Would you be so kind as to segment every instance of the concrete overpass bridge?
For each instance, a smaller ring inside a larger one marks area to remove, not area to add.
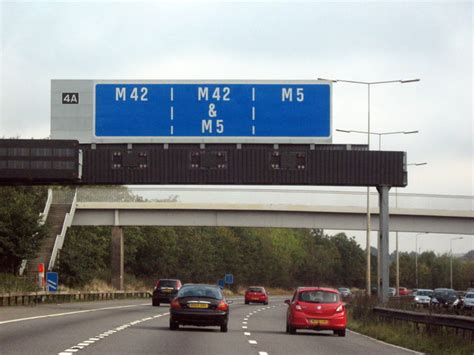
[[[281,186],[276,187],[228,186],[206,186],[112,187],[81,187],[75,191],[59,190],[49,194],[44,214],[48,214],[49,206],[68,206],[69,211],[65,215],[60,233],[51,241],[55,245],[44,252],[51,257],[45,258],[49,271],[53,268],[58,251],[62,248],[67,229],[71,226],[112,226],[112,280],[112,284],[120,290],[123,286],[123,236],[121,227],[128,226],[218,226],[251,227],[319,228],[338,230],[366,230],[366,192],[350,190],[325,190],[320,188]],[[474,198],[470,196],[451,196],[443,195],[399,193],[395,190],[389,195],[390,217],[390,231],[474,235]],[[372,217],[371,222],[372,230],[379,230],[379,207],[373,207],[371,211]],[[371,197],[371,206],[377,206],[378,193],[374,192]]]
[[[349,190],[325,190],[306,187],[270,187],[202,186],[198,187],[170,186],[159,187],[103,188],[79,188],[77,195],[74,215],[71,225],[84,226],[108,225],[113,226],[222,226],[257,227],[318,228],[344,230],[366,230],[366,192]],[[461,196],[397,193],[393,191],[390,195],[390,231],[453,234],[474,234],[474,198],[470,196]],[[379,230],[379,221],[378,194],[374,192],[371,197],[372,230]]]

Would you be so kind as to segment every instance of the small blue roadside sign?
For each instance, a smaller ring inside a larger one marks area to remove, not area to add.
[[[218,282],[218,286],[222,289],[224,289],[225,285],[225,280],[223,279],[219,279]]]
[[[234,283],[234,279],[233,274],[226,274],[225,277],[225,284],[232,284]]]
[[[57,292],[58,290],[58,273],[56,272],[47,272],[46,275],[46,287],[48,292]]]

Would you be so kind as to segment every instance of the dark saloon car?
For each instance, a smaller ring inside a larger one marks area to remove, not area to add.
[[[446,306],[446,307],[451,306],[456,303],[459,302],[459,298],[455,291],[456,290],[445,288],[438,288],[433,291],[433,294],[431,300],[431,305],[435,305]]]
[[[229,305],[232,301],[227,302],[224,297],[220,288],[214,285],[194,284],[185,284],[179,291],[177,295],[172,301],[170,305],[170,321],[169,328],[176,331],[180,325],[209,326],[220,326],[221,332],[227,332],[228,328],[229,309]]]
[[[158,306],[162,303],[170,303],[171,301],[177,294],[182,285],[180,280],[176,279],[159,279],[156,284],[153,291],[152,298],[152,306]]]

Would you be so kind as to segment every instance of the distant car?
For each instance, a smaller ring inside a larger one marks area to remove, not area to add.
[[[314,287],[301,287],[296,290],[291,300],[284,300],[288,304],[287,317],[286,332],[290,334],[295,334],[297,329],[324,330],[331,330],[339,336],[345,336],[346,332],[347,319],[346,310],[339,293],[337,289]]]
[[[433,291],[433,293],[430,304],[433,305],[447,306],[451,306],[454,304],[459,302],[459,300],[458,296],[455,291],[456,290],[445,288],[438,288]]]
[[[219,286],[214,285],[194,284],[185,284],[179,291],[177,295],[172,301],[170,305],[170,318],[169,329],[174,330],[179,329],[179,325],[210,326],[219,326],[221,332],[228,332],[229,305],[233,301],[226,301]]]
[[[463,306],[464,309],[473,309],[474,307],[474,291],[472,292],[467,292],[464,297],[464,301]]]
[[[341,294],[342,298],[350,298],[352,295],[352,293],[349,288],[338,288],[339,293]]]
[[[394,297],[396,294],[396,289],[392,287],[389,287],[388,292],[388,296],[390,297]]]
[[[152,298],[152,306],[160,306],[160,303],[170,303],[173,298],[175,297],[182,285],[180,280],[176,279],[159,279],[156,284],[153,291]]]
[[[427,306],[430,304],[432,295],[433,295],[433,290],[429,289],[417,289],[417,291],[413,294],[414,298],[414,301],[415,305]]]
[[[245,295],[245,304],[254,303],[262,303],[265,305],[269,304],[268,303],[269,297],[267,292],[264,287],[258,286],[251,286],[246,290]]]
[[[399,287],[399,296],[405,296],[409,295],[410,291],[411,290],[409,290],[405,287]]]

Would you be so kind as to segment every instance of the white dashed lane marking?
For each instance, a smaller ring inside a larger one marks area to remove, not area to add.
[[[243,324],[242,329],[247,330],[248,328],[248,324],[247,326],[250,317],[258,312],[264,311],[270,309],[282,306],[284,305],[272,305],[274,306],[269,306],[255,310],[246,315],[243,319],[242,324]],[[256,340],[248,340],[249,344],[252,345],[256,345],[258,344]],[[268,355],[268,353],[264,351],[259,351],[258,354],[261,355]],[[251,333],[247,331],[244,331],[244,335],[248,337],[249,335],[250,337]]]
[[[95,342],[108,336],[123,330],[133,326],[142,322],[158,318],[164,316],[169,315],[169,311],[168,313],[160,314],[150,317],[144,318],[140,320],[136,320],[107,331],[100,334],[96,336],[82,342],[65,350],[62,352],[58,353],[58,355],[70,355],[81,350],[90,345],[94,344]]]

